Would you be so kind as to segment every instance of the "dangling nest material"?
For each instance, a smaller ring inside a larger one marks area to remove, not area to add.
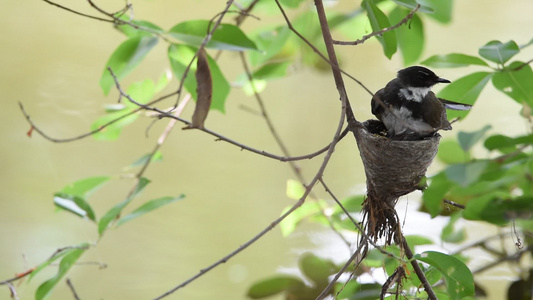
[[[395,210],[395,206],[399,197],[421,188],[420,183],[437,152],[440,138],[438,134],[430,138],[417,141],[406,141],[392,140],[380,134],[384,128],[382,122],[375,120],[368,120],[353,130],[364,166],[367,179],[367,197],[363,205],[363,221],[365,225],[365,230],[369,237],[375,241],[383,236],[387,245],[392,241],[396,242],[397,235],[399,228],[399,221]]]

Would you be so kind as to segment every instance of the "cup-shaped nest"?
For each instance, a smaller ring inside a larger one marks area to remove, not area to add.
[[[382,127],[381,122],[374,120],[369,120],[354,130],[357,143],[364,166],[367,179],[367,198],[364,204],[363,211],[366,221],[365,228],[370,237],[374,239],[385,237],[387,244],[395,240],[395,236],[398,229],[398,219],[394,207],[399,197],[407,194],[420,188],[420,182],[437,153],[440,135],[436,134],[432,137],[426,139],[414,141],[393,140],[379,134]]]

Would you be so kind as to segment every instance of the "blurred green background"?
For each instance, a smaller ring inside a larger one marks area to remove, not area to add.
[[[87,131],[94,120],[103,113],[104,104],[116,102],[117,92],[105,98],[98,85],[106,60],[124,38],[108,24],[74,15],[39,1],[3,0],[0,19],[4,34],[0,35],[2,108],[0,112],[1,147],[0,254],[0,281],[41,263],[59,248],[99,238],[94,225],[68,213],[55,211],[52,195],[70,182],[91,176],[116,175],[117,179],[99,190],[90,201],[99,217],[110,206],[124,199],[132,184],[131,179],[118,179],[136,171],[124,168],[152,149],[167,121],[159,121],[144,134],[151,120],[144,118],[126,129],[117,142],[105,142],[88,139],[55,145],[36,134],[30,139],[26,134],[30,127],[21,114],[17,102],[21,101],[39,127],[55,138],[73,137]],[[183,281],[244,243],[280,215],[282,209],[294,202],[285,196],[286,180],[294,177],[287,164],[249,153],[197,131],[181,131],[178,125],[162,148],[164,161],[152,164],[145,175],[153,181],[141,195],[142,200],[184,193],[187,198],[107,233],[80,261],[107,263],[105,270],[93,265],[77,265],[68,274],[82,299],[151,299]],[[250,284],[280,270],[291,272],[300,253],[311,250],[336,260],[350,256],[349,250],[330,232],[315,225],[305,225],[288,238],[283,238],[277,228],[239,255],[167,299],[243,299]],[[336,127],[340,109],[337,93],[330,72],[318,73],[301,65],[286,79],[270,83],[263,96],[268,110],[282,137],[293,155],[308,154],[328,144]],[[455,1],[452,24],[445,26],[426,21],[427,48],[423,57],[454,52],[476,54],[478,47],[493,39],[525,43],[531,39],[533,0],[499,1]],[[280,153],[263,120],[241,107],[256,108],[255,100],[234,88],[228,98],[226,115],[213,111],[205,124],[208,128],[247,145],[274,153]],[[444,138],[454,138],[459,130],[474,131],[489,123],[495,131],[509,135],[526,132],[526,126],[516,113],[521,108],[488,85],[467,120],[454,125],[454,131],[443,133]],[[338,48],[343,68],[375,91],[385,85],[402,66],[399,54],[387,61],[375,39],[361,46]],[[223,9],[225,1],[182,0],[178,1],[132,1],[136,18],[151,20],[166,29],[183,20],[209,19]],[[354,140],[349,136],[339,144],[325,174],[326,181],[339,198],[364,191],[364,173]],[[409,212],[405,225],[405,233],[437,237],[445,221],[415,212],[419,197],[417,193],[401,200],[399,216],[403,216],[407,202]],[[123,86],[148,77],[156,80],[167,67],[166,44],[160,43],[125,81]],[[356,116],[361,120],[371,118],[368,94],[348,79],[347,87]],[[485,285],[496,299],[502,299],[504,287],[496,284],[509,274],[503,265],[484,274]],[[32,280],[15,284],[20,299],[31,299],[37,286],[57,271],[50,267]],[[230,82],[242,73],[237,53],[224,53],[220,61],[222,70]],[[465,222],[473,241],[492,233],[495,229]],[[314,175],[322,159],[298,162],[308,180]],[[248,19],[243,28],[246,32],[272,21],[281,22],[279,15],[273,15],[262,21]],[[439,69],[436,73],[452,81],[468,73],[467,69]],[[87,13],[97,14],[85,1],[61,1],[70,8]],[[60,284],[50,299],[73,299],[65,284]],[[122,8],[123,1],[99,1],[110,11]],[[352,1],[340,1],[335,9],[354,9]],[[489,258],[478,257],[471,264],[483,265]],[[2,286],[0,298],[7,299],[10,291]],[[178,88],[174,78],[166,93]],[[187,119],[192,115],[192,105],[183,114]],[[328,198],[321,188],[316,188],[317,195]],[[440,167],[435,163],[429,174]]]

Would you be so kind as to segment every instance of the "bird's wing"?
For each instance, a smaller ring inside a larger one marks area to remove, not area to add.
[[[444,104],[445,108],[455,110],[460,110],[464,111],[469,110],[471,109],[472,105],[455,102],[440,98],[438,98],[439,101]]]
[[[436,97],[434,93],[430,91],[426,96],[424,101],[425,103],[425,108],[423,112],[423,119],[433,128],[438,129],[436,130],[443,129],[447,130],[451,129],[450,123],[448,121],[446,116],[446,112],[444,104]]]

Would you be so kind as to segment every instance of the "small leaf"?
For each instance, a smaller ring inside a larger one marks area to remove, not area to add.
[[[94,212],[91,207],[84,198],[79,196],[62,193],[55,193],[54,196],[54,204],[58,207],[82,217],[86,217],[91,220],[96,221]]]
[[[533,72],[531,66],[518,61],[516,61],[511,63],[508,67],[501,71],[495,73],[492,79],[494,86],[499,90],[520,104],[527,103],[528,107],[533,107]]]
[[[220,70],[217,63],[212,58],[208,56],[208,60],[212,78],[213,86],[213,90],[217,92],[212,95],[211,109],[218,110],[223,113],[225,112],[225,102],[230,90],[230,85]],[[177,44],[171,44],[168,50],[168,55],[172,70],[177,78],[181,80],[186,67],[190,62],[197,50],[196,48]],[[185,81],[184,85],[193,98],[197,100],[197,84],[195,79],[191,75],[196,69],[196,65],[192,64]]]
[[[119,220],[116,224],[117,227],[131,220],[141,216],[158,208],[182,199],[184,198],[184,195],[181,195],[177,197],[164,197],[156,199],[151,200],[141,206],[135,210],[131,213],[119,219]]]
[[[57,274],[55,276],[41,284],[37,289],[35,295],[35,300],[41,300],[47,297],[60,280],[65,276],[68,271],[76,262],[79,258],[88,248],[88,244],[83,244],[79,246],[68,250],[67,250],[60,262]]]
[[[117,17],[122,20],[130,23],[138,27],[138,29],[128,24],[116,25],[115,28],[124,34],[129,37],[148,36],[152,36],[156,33],[164,33],[164,30],[158,26],[148,21],[138,20],[130,20],[130,16],[123,14]]]
[[[128,88],[126,92],[134,101],[141,104],[145,104],[151,100],[155,94],[155,83],[150,79],[145,79],[145,80],[132,83]],[[138,104],[133,103],[127,99],[124,99],[125,106],[135,109],[138,108]]]
[[[192,122],[189,128],[196,128],[203,129],[206,118],[210,109],[213,91],[213,83],[211,74],[207,58],[207,53],[203,47],[199,52],[197,59],[197,66],[195,74],[197,85],[197,99],[195,109],[192,118]]]
[[[453,0],[417,0],[422,3],[426,6],[431,8],[435,12],[426,14],[432,18],[440,22],[445,24],[450,22],[452,17],[452,12]]]
[[[527,144],[533,144],[533,134],[531,134],[514,138],[503,135],[499,135],[494,135],[486,139],[484,145],[488,150],[497,150],[501,151],[505,153],[516,150],[516,145]]]
[[[432,56],[425,60],[420,63],[426,65],[430,67],[441,68],[447,68],[464,67],[472,65],[487,66],[488,68],[488,64],[480,58],[468,55],[457,53],[451,53],[453,54],[441,55],[436,55]]]
[[[288,198],[297,200],[301,198],[304,195],[305,191],[305,187],[299,182],[295,180],[291,179],[287,180],[286,190],[286,194]]]
[[[458,134],[458,140],[461,147],[465,152],[470,150],[472,147],[474,145],[479,141],[492,126],[489,124],[490,125],[485,125],[484,127],[477,131],[471,132],[466,132],[460,131]]]
[[[465,187],[477,181],[487,166],[489,162],[482,160],[467,163],[450,165],[445,171],[448,178],[459,185]]]
[[[146,186],[150,181],[143,177],[139,181],[135,187],[135,189],[124,201],[117,204],[110,209],[106,213],[100,220],[98,224],[98,232],[101,237],[102,235],[109,226],[111,222],[115,220],[119,216],[122,211]]]
[[[462,215],[459,211],[459,213],[455,213],[451,215],[450,219],[447,225],[442,229],[441,236],[442,241],[450,243],[458,243],[463,241],[466,237],[466,232],[464,228],[463,228],[456,230],[455,227],[456,222],[462,217]]]
[[[309,200],[305,202],[302,206],[292,213],[285,218],[280,224],[281,233],[285,237],[289,235],[294,231],[296,227],[302,220],[306,218],[314,215],[320,211],[320,207],[314,202]],[[292,206],[287,207],[282,211],[282,215],[292,207]]]
[[[437,154],[437,158],[441,161],[447,164],[452,164],[468,162],[470,159],[470,154],[464,150],[462,148],[456,140],[445,140],[440,142]]]
[[[515,199],[509,199],[510,196],[507,192],[495,191],[473,199],[471,199],[468,203],[464,212],[464,218],[470,220],[481,220],[501,226],[507,224],[510,220],[523,219],[529,220],[533,214],[533,198],[529,196],[520,197]]]
[[[289,37],[292,31],[286,26],[280,26],[269,30],[259,30],[252,38],[258,47],[262,51],[257,51],[249,52],[249,56],[250,62],[254,67],[263,64],[271,59],[275,57],[284,56],[280,53],[286,44]]]
[[[446,86],[438,93],[438,97],[453,101],[472,105],[475,103],[481,92],[494,73],[487,72],[476,72],[456,80]],[[470,111],[457,111],[447,110],[448,119],[452,119],[458,117],[464,118],[468,113]]]
[[[256,44],[246,36],[239,27],[229,24],[221,24],[214,33],[211,39],[206,46],[208,48],[223,50],[236,51],[257,50]],[[210,27],[210,22],[205,20],[195,20],[179,23],[169,30],[169,35],[186,43],[195,47],[199,47],[208,33],[208,28],[211,30],[213,23]]]
[[[157,93],[163,90],[168,84],[172,78],[172,72],[168,70],[167,70],[161,74],[158,80],[156,86],[155,84],[154,92]]]
[[[416,11],[418,12],[429,13],[433,13],[434,11],[431,7],[418,2],[415,0],[391,0],[395,3],[400,6],[402,6],[409,9],[410,10],[414,10],[420,3],[420,8]],[[398,23],[396,22],[392,21],[394,22],[392,23]]]
[[[311,253],[306,253],[301,256],[299,263],[300,268],[305,276],[309,279],[315,283],[315,286],[324,286],[328,284],[328,277],[338,271],[334,263],[328,260],[323,259]]]
[[[499,64],[503,65],[511,58],[519,52],[520,50],[517,44],[512,40],[506,43],[501,42],[496,40],[489,42],[483,46],[479,48],[479,54],[486,59]]]
[[[97,176],[95,177],[91,177],[76,181],[65,186],[60,192],[60,193],[78,196],[81,197],[88,197],[91,193],[95,191],[105,183],[112,178],[109,176]]]
[[[421,236],[417,235],[406,235],[405,238],[409,246],[412,248],[416,246],[425,245],[430,245],[434,244],[432,240],[426,237]]]
[[[372,27],[373,31],[378,31],[391,26],[389,20],[385,14],[374,4],[368,0],[363,0],[363,6],[366,11]],[[389,31],[384,33],[380,36],[376,36],[382,45],[385,55],[390,59],[397,50],[397,44],[396,35],[393,31]]]
[[[404,60],[404,65],[410,65],[418,61],[424,48],[424,30],[422,20],[416,14],[408,21],[408,25],[405,24],[394,30],[397,36],[398,44]],[[409,11],[397,7],[391,12],[389,16],[391,23],[396,24],[398,23],[409,14]]]
[[[145,165],[150,158],[151,158],[151,162],[162,161],[163,157],[161,152],[160,151],[156,151],[153,155],[150,153],[144,155],[130,165],[128,166],[131,167],[136,167],[140,166]]]
[[[138,118],[139,114],[131,114],[132,108],[110,113],[105,115],[98,118],[91,126],[92,131],[100,129],[103,126],[111,122],[114,122],[109,125],[107,125],[104,129],[97,132],[91,136],[96,140],[116,140],[120,135],[122,128],[134,122]]]
[[[278,276],[255,283],[250,287],[247,293],[247,296],[253,299],[258,299],[263,298],[277,294],[287,290],[296,286],[300,286],[301,287],[306,285],[300,280],[296,277],[287,275],[278,275]]]
[[[431,251],[426,251],[419,255],[417,254],[415,258],[428,264],[440,272],[446,280],[447,290],[448,294],[452,300],[459,300],[463,297],[468,296],[474,296],[474,292],[475,294],[473,275],[466,265],[460,260],[450,255],[445,255],[447,254]]]
[[[121,79],[132,71],[144,58],[153,47],[157,44],[158,40],[156,37],[148,36],[137,36],[128,39],[119,45],[107,62],[100,80],[100,85],[105,95],[109,94],[110,88],[116,84],[107,67],[111,68],[117,79]]]
[[[424,204],[430,213],[431,217],[437,216],[440,212],[441,204],[445,196],[449,190],[453,186],[453,182],[449,180],[445,173],[442,172],[432,178],[431,183],[427,189],[423,193],[423,200]]]

